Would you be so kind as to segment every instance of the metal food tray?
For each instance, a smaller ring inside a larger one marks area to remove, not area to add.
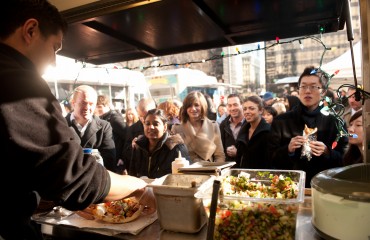
[[[157,180],[148,185],[153,188],[153,190],[156,200],[158,216],[160,224],[163,229],[177,232],[190,233],[198,232],[203,227],[207,220],[207,217],[201,200],[194,197],[195,192],[197,191],[199,186],[212,176],[187,174],[169,174]]]
[[[190,165],[186,167],[183,167],[179,168],[179,173],[193,174],[197,174],[216,175],[216,176],[220,175],[222,170],[229,168],[235,165],[237,163],[235,162],[216,162],[200,161],[202,162],[197,162]]]

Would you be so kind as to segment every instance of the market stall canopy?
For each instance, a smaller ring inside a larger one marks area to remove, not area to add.
[[[337,58],[332,61],[327,63],[327,64],[322,65],[322,69],[329,74],[333,74],[335,71],[339,70],[338,74],[336,75],[335,75],[334,79],[353,79],[354,77],[353,73],[352,60],[351,51],[349,48],[345,53],[341,55]],[[354,61],[355,61],[356,77],[361,79],[362,75],[362,70],[361,72],[362,64],[362,52],[361,41],[360,41],[353,45]]]
[[[60,54],[75,59],[95,64],[104,64],[173,54],[270,40],[316,34],[320,32],[335,32],[344,28],[345,22],[345,0],[327,0],[323,1],[311,0],[261,0],[257,1],[239,0],[234,1],[226,0],[103,0],[99,1],[89,0],[49,0],[62,11],[69,24],[69,30],[64,42],[63,48]]]
[[[292,77],[287,77],[280,79],[279,78],[276,82],[275,80],[275,84],[285,84],[298,83],[299,76],[296,76]]]
[[[76,64],[74,60],[69,58],[57,55],[56,60],[56,66],[48,68],[43,76],[46,81],[51,82],[56,81],[62,83],[69,83],[74,82],[78,85],[83,84],[95,84],[117,86],[140,86],[144,88],[146,86],[145,75],[139,71],[135,71],[126,69],[119,68],[115,68],[108,65],[100,66],[102,65],[96,66],[98,65],[88,64],[84,65],[80,63]]]

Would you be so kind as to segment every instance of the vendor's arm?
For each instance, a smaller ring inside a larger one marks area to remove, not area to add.
[[[104,200],[106,201],[110,201],[117,200],[124,198],[136,191],[142,189],[147,185],[145,181],[139,178],[134,177],[129,175],[121,175],[108,171],[110,178],[111,184],[110,189],[107,196],[106,196]]]

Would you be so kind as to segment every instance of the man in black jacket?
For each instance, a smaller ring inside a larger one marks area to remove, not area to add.
[[[92,156],[84,155],[83,151],[73,132],[68,126],[64,117],[59,103],[51,92],[47,83],[41,76],[49,64],[55,64],[56,52],[61,49],[63,36],[66,31],[66,24],[56,8],[44,0],[14,0],[2,2],[0,10],[0,127],[0,148],[1,156],[0,183],[2,214],[0,221],[0,239],[42,239],[41,228],[30,219],[37,207],[41,198],[55,203],[70,210],[83,210],[91,204],[122,199],[135,191],[146,186],[144,181],[135,177],[119,175],[109,171],[95,161]]]
[[[99,95],[97,101],[95,112],[100,118],[107,121],[111,124],[112,128],[114,142],[116,151],[116,155],[115,172],[119,174],[123,174],[124,167],[123,158],[124,160],[123,151],[124,145],[126,138],[126,132],[127,130],[125,121],[122,115],[113,109],[112,109],[109,98],[104,95]]]
[[[302,170],[306,172],[306,187],[310,188],[310,182],[313,176],[320,172],[329,168],[338,167],[342,165],[342,158],[348,139],[345,137],[340,138],[336,147],[332,150],[332,145],[336,140],[338,132],[336,125],[337,120],[333,115],[325,116],[320,111],[322,107],[319,104],[321,99],[325,94],[328,75],[320,70],[313,67],[307,67],[301,75],[298,82],[300,104],[291,111],[287,112],[276,117],[272,123],[270,140],[271,152],[271,164],[275,167],[281,169],[298,170]],[[307,137],[302,135],[306,125],[309,128],[317,128],[317,132],[314,135],[314,139],[309,141]],[[309,148],[303,148],[302,154],[302,147],[308,143]]]
[[[237,151],[238,146],[237,145],[237,141],[240,136],[239,134],[240,130],[245,123],[245,119],[243,115],[242,102],[240,96],[237,94],[230,94],[227,98],[227,108],[229,115],[221,122],[220,127],[221,138],[226,158],[226,161],[234,161],[237,163],[236,166],[239,166],[241,156],[238,156]],[[242,141],[242,139],[239,140]]]

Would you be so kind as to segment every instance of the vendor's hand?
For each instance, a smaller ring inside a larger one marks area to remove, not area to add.
[[[142,179],[133,176],[127,175],[122,175],[109,171],[108,171],[111,181],[111,186],[108,194],[104,200],[105,201],[113,201],[128,197],[128,196],[139,189],[144,189],[147,185],[147,183]]]
[[[329,151],[327,147],[323,142],[317,141],[310,141],[310,145],[309,145],[311,149],[311,153],[316,156],[321,156],[323,154],[329,154]]]
[[[295,136],[297,137],[293,137],[290,142],[288,146],[288,149],[289,153],[293,153],[296,149],[301,148],[304,143],[305,143],[306,139],[305,137],[301,136]]]
[[[226,152],[229,157],[236,157],[237,153],[237,149],[234,145],[230,145],[232,146],[227,147]]]
[[[137,200],[138,198],[139,203],[144,206],[144,208],[143,212],[147,214],[150,214],[156,211],[156,200],[153,191],[154,190],[150,187],[146,187],[144,188],[136,191],[131,195],[134,196]]]

